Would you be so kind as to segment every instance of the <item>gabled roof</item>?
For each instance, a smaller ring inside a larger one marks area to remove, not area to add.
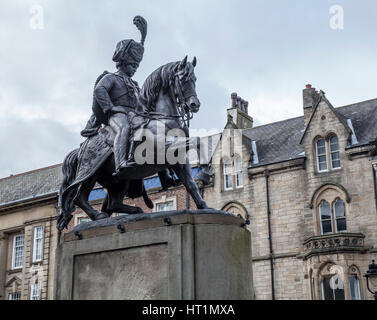
[[[244,134],[256,142],[258,153],[259,163],[251,166],[254,167],[279,162],[291,160],[305,157],[304,149],[300,144],[300,140],[305,131],[304,116],[289,119],[244,130]],[[377,138],[377,98],[333,109],[341,119],[350,119],[352,123],[353,127],[358,143],[350,147],[356,147],[371,143]]]
[[[347,119],[333,107],[329,100],[325,97],[325,93],[321,90],[319,96],[320,97],[315,106],[313,109],[311,116],[303,134],[301,138],[300,143],[302,143],[303,139],[306,134],[307,131],[316,112],[321,101],[324,101],[333,112],[334,114],[338,119],[344,126],[350,135],[352,132],[351,128],[349,127],[347,123]]]

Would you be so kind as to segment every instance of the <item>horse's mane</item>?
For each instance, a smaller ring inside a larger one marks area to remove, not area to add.
[[[169,63],[162,66],[157,69],[150,74],[145,81],[141,89],[139,97],[141,103],[144,109],[148,112],[155,111],[155,106],[157,98],[161,89],[167,88],[170,83],[173,79],[175,73],[176,67],[180,62],[178,61]]]

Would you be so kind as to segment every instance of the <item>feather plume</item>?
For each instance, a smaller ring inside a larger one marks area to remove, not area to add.
[[[136,26],[140,32],[141,34],[141,44],[144,45],[144,43],[147,33],[147,22],[143,17],[139,16],[135,16],[133,22]]]

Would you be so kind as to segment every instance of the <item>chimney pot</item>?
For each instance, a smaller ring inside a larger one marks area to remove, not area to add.
[[[231,100],[232,104],[231,107],[234,108],[236,107],[237,103],[237,93],[231,93]]]
[[[245,113],[248,114],[248,103],[249,105],[248,101],[245,101]]]
[[[237,103],[236,107],[240,109],[241,107],[241,97],[238,96],[237,99]]]

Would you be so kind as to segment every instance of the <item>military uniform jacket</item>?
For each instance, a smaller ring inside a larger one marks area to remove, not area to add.
[[[93,105],[92,107],[94,112],[91,116],[85,128],[81,133],[82,136],[87,137],[95,135],[98,131],[102,123],[107,125],[109,116],[111,115],[110,110],[115,106],[124,108],[124,113],[127,113],[131,109],[136,109],[138,102],[138,97],[140,90],[138,83],[122,72],[119,71],[115,73],[107,73],[102,77],[94,88],[93,97]]]

